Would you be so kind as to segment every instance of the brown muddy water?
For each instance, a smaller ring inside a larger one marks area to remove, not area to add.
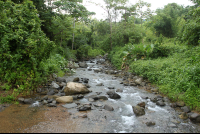
[[[72,81],[74,77],[84,78],[88,78],[89,82],[91,93],[85,95],[84,99],[73,101],[76,103],[92,103],[93,106],[98,104],[103,105],[107,104],[113,107],[115,111],[107,111],[104,109],[97,107],[93,107],[92,110],[84,112],[80,112],[75,108],[68,109],[61,106],[64,104],[58,104],[57,107],[48,107],[44,105],[32,107],[30,105],[20,104],[14,104],[8,107],[4,110],[0,112],[0,133],[200,133],[200,125],[191,123],[189,119],[183,120],[178,118],[179,112],[174,109],[170,107],[169,102],[163,107],[158,106],[149,99],[143,99],[143,97],[155,97],[156,95],[132,86],[125,86],[121,84],[122,78],[112,78],[115,76],[111,75],[102,73],[96,73],[93,71],[89,71],[86,69],[78,68],[73,76],[66,77],[66,81]],[[100,100],[93,102],[89,102],[86,98],[87,96],[96,94],[96,92],[101,92],[101,96],[106,96],[106,92],[110,90],[108,87],[115,87],[115,89],[123,89],[123,93],[118,93],[121,97],[120,99],[116,100],[110,98],[106,101]],[[141,102],[145,102],[146,104],[145,115],[138,117],[135,116],[131,107],[136,105]],[[104,67],[93,63],[87,63],[92,69]],[[148,127],[145,123],[151,121],[155,122],[155,125]],[[103,83],[104,86],[95,86],[100,83]]]

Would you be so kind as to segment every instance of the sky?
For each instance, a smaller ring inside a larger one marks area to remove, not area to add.
[[[154,11],[158,8],[165,8],[163,7],[169,3],[176,3],[180,5],[182,5],[186,7],[186,6],[190,5],[190,6],[194,4],[189,0],[143,0],[144,2],[151,3],[151,10]],[[88,2],[88,0],[83,0],[83,4],[88,10],[92,12],[96,12],[96,15],[92,16],[92,18],[97,18],[98,20],[103,19],[105,19],[106,15],[106,13],[103,8],[100,7],[95,5]],[[98,3],[102,5],[104,4],[103,0],[89,0],[95,3]],[[129,5],[137,3],[138,0],[129,0]]]

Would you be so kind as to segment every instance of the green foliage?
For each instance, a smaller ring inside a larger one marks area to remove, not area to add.
[[[189,49],[182,48],[186,51],[178,53],[175,53],[167,58],[159,58],[151,60],[139,60],[131,63],[130,67],[132,72],[134,72],[137,74],[149,79],[152,82],[156,84],[160,87],[160,91],[165,94],[169,96],[172,100],[182,100],[184,101],[193,108],[196,109],[194,108],[200,109],[200,98],[198,93],[200,92],[200,70],[199,65],[200,67],[200,62],[199,57],[200,47],[196,47],[194,48],[187,48]]]
[[[76,57],[79,59],[83,59],[88,57],[88,53],[90,46],[86,44],[81,46],[77,49],[77,53]]]
[[[0,52],[0,73],[1,79],[0,77],[1,82],[8,83],[6,84],[10,86],[3,87],[4,89],[9,90],[9,88],[13,87],[17,88],[18,85],[18,91],[20,92],[24,90],[32,90],[42,79],[39,65],[41,61],[49,57],[50,53],[54,46],[54,43],[48,40],[45,35],[40,28],[41,24],[39,19],[37,15],[37,11],[35,7],[31,1],[26,0],[21,4],[16,4],[8,0],[6,2],[0,1],[0,13],[1,11],[0,18],[0,47],[1,45]]]
[[[93,49],[90,47],[88,52],[88,56],[91,57],[95,57],[99,55],[104,55],[106,53],[101,49]]]

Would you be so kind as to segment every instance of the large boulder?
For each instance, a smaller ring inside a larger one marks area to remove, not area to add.
[[[73,101],[73,97],[71,96],[64,96],[56,98],[56,102],[61,103],[72,103]]]
[[[89,93],[90,92],[85,85],[81,84],[82,83],[68,82],[65,88],[64,89],[65,95],[69,95],[82,94]]]
[[[89,66],[85,63],[87,62],[79,62],[79,64],[78,64],[80,68],[87,68]]]

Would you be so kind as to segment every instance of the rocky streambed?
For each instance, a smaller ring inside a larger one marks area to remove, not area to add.
[[[75,74],[70,76],[58,77],[54,74],[54,81],[50,81],[43,87],[37,89],[37,93],[32,98],[19,98],[20,105],[14,104],[10,106],[3,104],[0,108],[1,109],[0,116],[1,120],[0,125],[0,132],[20,132],[37,133],[56,132],[87,133],[105,132],[110,133],[130,133],[134,132],[143,133],[184,133],[200,133],[200,115],[190,110],[190,107],[181,102],[171,103],[168,98],[158,94],[158,89],[152,86],[150,82],[134,74],[113,69],[110,64],[106,61],[106,57],[98,57],[88,61],[80,62]],[[72,64],[70,68],[74,68]]]

